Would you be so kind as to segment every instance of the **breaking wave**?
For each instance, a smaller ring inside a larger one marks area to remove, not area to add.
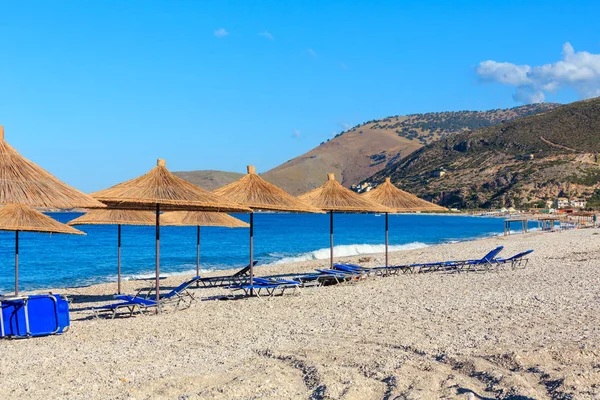
[[[385,245],[381,244],[376,245],[366,244],[355,244],[353,245],[344,245],[334,246],[334,257],[340,257],[353,256],[367,254],[383,253],[385,250]],[[293,256],[284,257],[272,263],[273,264],[278,264],[314,260],[328,259],[330,255],[330,248],[324,248]],[[389,246],[389,251],[399,251],[416,249],[428,247],[429,245],[419,242],[408,243],[410,244],[398,245],[393,245]]]

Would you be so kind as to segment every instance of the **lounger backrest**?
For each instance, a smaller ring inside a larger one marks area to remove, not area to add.
[[[253,280],[255,283],[262,284],[273,284],[276,282],[273,282],[267,279],[255,277],[254,276]]]
[[[356,272],[356,269],[346,265],[338,264],[334,264],[334,268],[342,272],[346,271],[347,272]]]
[[[196,277],[188,281],[186,281],[181,284],[177,287],[173,289],[168,293],[163,297],[165,298],[169,298],[174,296],[180,293],[186,289],[187,287],[196,282],[196,281],[200,278]]]
[[[515,260],[521,258],[527,255],[528,255],[534,251],[534,250],[531,249],[517,254],[516,254],[506,260],[508,260],[510,261]]]
[[[248,265],[233,275],[231,276],[235,277],[239,277],[245,275],[249,272],[250,268],[250,266]],[[257,261],[253,261],[253,266],[257,266],[255,265],[259,262]]]
[[[480,260],[484,262],[491,261],[502,251],[504,247],[502,246],[498,246],[498,247],[494,249],[484,256],[484,257]]]

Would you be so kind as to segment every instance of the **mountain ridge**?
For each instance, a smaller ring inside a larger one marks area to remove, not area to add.
[[[542,103],[514,107],[507,109],[496,109],[484,111],[455,111],[415,114],[393,116],[365,122],[355,126],[299,156],[261,174],[264,179],[280,187],[293,195],[298,195],[320,186],[325,180],[327,173],[334,173],[340,182],[347,187],[360,182],[425,145],[446,136],[485,126],[550,110],[560,105],[552,103]],[[200,186],[211,190],[236,180],[239,176],[234,173],[223,173],[220,177],[217,171],[179,171],[179,175]]]
[[[600,186],[600,166],[597,161],[600,150],[600,98],[565,105],[540,114],[525,117],[475,131],[459,133],[429,144],[366,179],[376,184],[382,182],[388,176],[397,184],[411,192],[446,206],[466,208],[533,205],[541,205],[543,200],[561,196],[591,196]]]

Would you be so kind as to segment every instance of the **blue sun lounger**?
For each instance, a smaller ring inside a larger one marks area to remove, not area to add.
[[[375,269],[386,274],[396,274],[400,272],[407,273],[420,273],[444,270],[453,270],[457,271],[474,270],[478,267],[483,267],[486,269],[493,265],[493,261],[498,254],[503,250],[504,246],[499,246],[489,252],[480,259],[435,262],[431,263],[418,263],[406,265],[385,267],[378,267]]]
[[[345,263],[336,263],[333,265],[334,269],[346,272],[352,273],[356,273],[366,275],[370,275],[372,271],[372,269],[353,264]]]
[[[201,278],[197,281],[206,287],[213,287],[233,285],[237,285],[241,284],[249,279],[250,266],[248,265],[232,275],[223,276],[207,277]],[[253,266],[257,265],[258,261],[253,261]]]
[[[353,271],[352,272],[339,270],[335,269],[314,269],[319,273],[326,276],[330,276],[334,278],[337,284],[339,283],[358,279],[364,277],[363,274]]]
[[[141,305],[139,301],[131,301],[127,300],[115,303],[102,306],[94,307],[90,309],[93,313],[96,318],[99,318],[101,313],[111,313],[111,319],[114,319],[117,314],[122,310],[126,310],[129,312],[129,316],[133,316],[136,310],[141,314],[143,314],[143,310],[148,307]]]
[[[243,291],[246,296],[256,295],[260,299],[261,294],[266,292],[267,296],[271,297],[275,295],[276,291],[281,291],[281,295],[288,289],[298,290],[301,285],[301,282],[292,280],[269,278],[253,277],[253,284],[247,283],[237,285],[233,285],[228,287],[233,295],[237,291]]]
[[[67,299],[61,295],[47,294],[41,294],[39,295],[0,297],[1,312],[0,313],[0,337],[17,338],[22,338],[60,334],[68,330],[70,325],[69,306]]]
[[[508,258],[497,258],[493,260],[493,264],[498,266],[505,265],[509,264],[511,268],[516,269],[522,269],[526,267],[529,261],[527,256],[533,252],[534,250],[531,249],[526,251],[518,253]]]
[[[166,294],[161,296],[158,302],[155,299],[148,296],[138,296],[144,289],[140,289],[135,296],[127,295],[116,295],[115,298],[123,301],[116,303],[92,308],[91,310],[98,318],[100,313],[109,312],[112,314],[111,318],[115,317],[119,311],[124,309],[128,311],[131,317],[136,309],[142,314],[147,308],[160,307],[167,305],[174,305],[174,310],[179,309],[182,303],[187,309],[196,301],[195,296],[187,289],[201,278],[196,277],[184,282]]]
[[[467,260],[460,262],[456,262],[456,270],[461,271],[482,270],[487,271],[495,265],[495,260],[498,255],[504,248],[503,246],[499,246],[492,250],[482,258],[478,260]]]

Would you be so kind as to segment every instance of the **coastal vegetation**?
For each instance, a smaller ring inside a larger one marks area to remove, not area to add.
[[[575,196],[593,192],[600,187],[600,166],[597,155],[600,150],[597,134],[600,130],[600,99],[592,99],[563,106],[547,112],[518,119],[482,129],[449,135],[422,148],[383,169],[368,180],[375,183],[383,182],[384,178],[389,176],[409,191],[446,206],[465,208],[479,208],[538,205],[543,201],[564,194]],[[443,167],[447,172],[443,178],[434,178],[432,172]]]

